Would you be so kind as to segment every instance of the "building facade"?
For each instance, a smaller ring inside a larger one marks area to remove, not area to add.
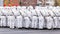
[[[55,1],[54,3],[55,0],[37,0],[37,4],[40,6],[54,6]]]
[[[58,6],[56,5],[60,6],[60,0],[4,0],[4,6],[31,6],[29,5],[36,6],[36,5],[39,6],[56,6],[54,5]]]
[[[30,6],[28,5],[36,6],[37,2],[37,0],[20,0],[21,2],[20,1],[21,6]]]
[[[19,0],[4,0],[4,6],[18,6],[19,4]]]

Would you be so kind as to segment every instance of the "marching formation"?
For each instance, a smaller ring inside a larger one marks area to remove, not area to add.
[[[25,27],[23,28],[36,28],[41,29],[45,28],[50,29],[56,28],[60,28],[60,7],[55,7],[49,6],[51,7],[46,7],[34,6],[36,7],[28,6],[29,7],[25,6],[19,6],[15,7],[16,6],[12,7],[0,7],[0,26],[3,27],[3,26],[6,27],[7,26],[11,28],[16,28],[14,27],[19,28]]]

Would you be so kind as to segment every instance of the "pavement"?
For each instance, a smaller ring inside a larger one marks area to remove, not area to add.
[[[29,29],[31,30],[27,29],[16,29],[4,28],[0,28],[0,34],[60,34],[60,30],[33,30]]]

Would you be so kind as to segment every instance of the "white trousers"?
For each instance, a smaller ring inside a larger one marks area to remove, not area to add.
[[[4,16],[0,16],[0,26],[6,26],[6,17]]]
[[[30,25],[31,21],[30,21],[29,17],[24,17],[24,24],[25,26],[23,27],[27,28],[31,26]]]
[[[37,28],[38,20],[37,16],[33,16],[32,19],[31,28]]]
[[[45,17],[46,19],[46,26],[49,30],[50,29],[53,27],[53,23],[54,23],[52,18],[49,16],[50,17]]]
[[[54,17],[54,24],[53,28],[57,28],[58,26],[58,17]]]
[[[15,17],[13,16],[7,16],[8,25],[10,28],[14,28],[15,24]]]
[[[58,17],[58,28],[60,28],[60,17]]]
[[[23,19],[21,15],[19,16],[17,16],[16,21],[16,27],[18,28],[22,28]]]
[[[43,16],[39,16],[38,18],[39,22],[39,29],[43,29],[44,25],[44,17]]]

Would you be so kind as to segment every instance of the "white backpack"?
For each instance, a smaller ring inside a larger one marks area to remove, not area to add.
[[[32,11],[31,9],[32,16],[37,15],[36,11],[33,9]]]
[[[26,13],[22,10],[19,11],[24,18],[26,15]]]
[[[47,10],[45,9],[43,9],[39,12],[41,12],[43,16],[49,16],[49,14]]]
[[[15,16],[16,16],[20,15],[19,11],[17,9],[13,9],[12,11]]]
[[[55,15],[52,10],[48,10],[49,13],[51,17],[54,17]]]

